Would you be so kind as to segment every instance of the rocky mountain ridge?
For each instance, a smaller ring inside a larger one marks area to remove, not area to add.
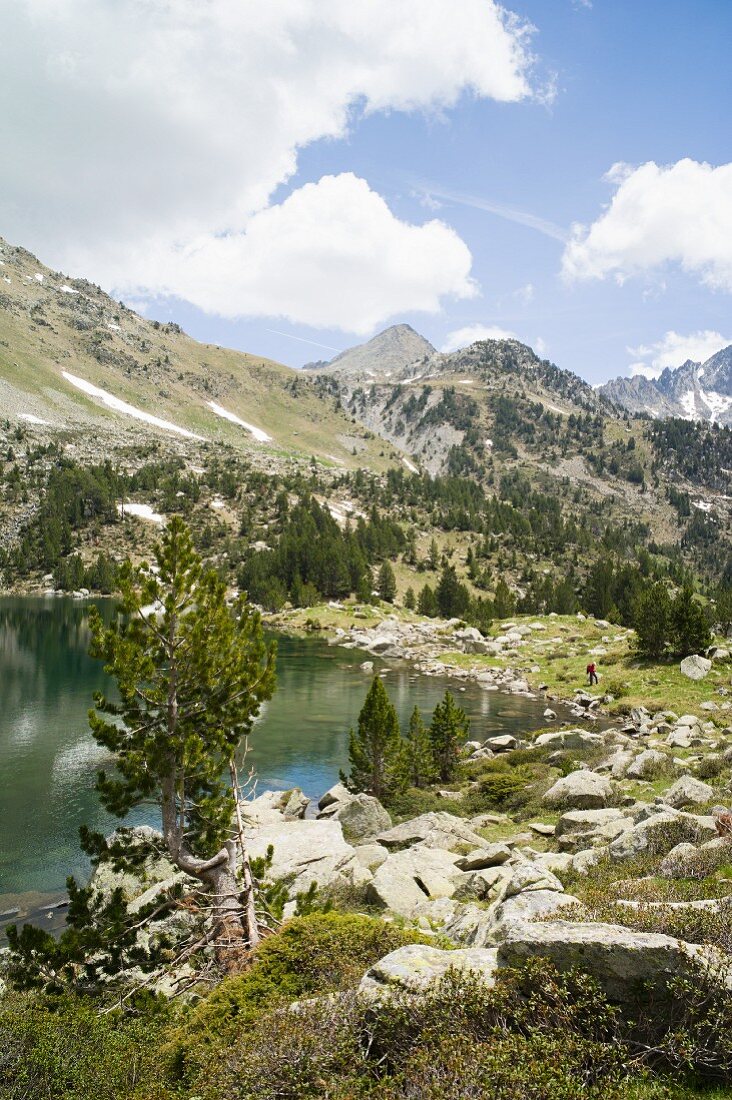
[[[657,380],[638,375],[628,378],[619,377],[599,387],[598,393],[635,414],[644,414],[656,419],[673,417],[732,426],[732,345],[722,349],[702,363],[688,360],[676,368],[665,368]]]

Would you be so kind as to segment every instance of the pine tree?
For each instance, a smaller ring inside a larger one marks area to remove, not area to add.
[[[367,567],[359,579],[356,591],[356,597],[359,603],[367,604],[372,602],[372,593],[373,583],[370,568]]]
[[[430,544],[428,563],[429,569],[435,573],[437,571],[439,564],[439,552],[436,540],[433,538]]]
[[[429,617],[436,617],[438,613],[437,603],[434,590],[426,583],[420,592],[418,600],[418,610],[420,614]]]
[[[661,581],[641,588],[633,605],[633,626],[636,632],[636,647],[640,655],[652,659],[658,659],[664,654],[671,632],[671,603],[666,585]]]
[[[393,602],[397,589],[394,571],[389,561],[385,560],[380,568],[378,576],[378,589],[380,598],[386,602]]]
[[[155,550],[156,567],[123,565],[118,576],[121,601],[117,618],[107,627],[96,609],[90,613],[91,654],[101,660],[116,683],[116,702],[96,692],[89,720],[94,739],[112,755],[114,774],[98,773],[97,790],[104,808],[121,819],[142,803],[159,806],[164,853],[177,869],[200,881],[199,890],[185,889],[191,900],[212,918],[191,952],[212,944],[225,968],[233,957],[229,947],[255,945],[260,937],[253,878],[240,825],[235,759],[243,739],[250,731],[261,705],[273,693],[275,648],[264,643],[259,615],[242,598],[230,609],[225,586],[213,570],[204,570],[184,521],[174,516]],[[68,987],[90,989],[133,965],[147,972],[160,965],[169,946],[165,934],[141,943],[139,931],[175,911],[184,887],[176,884],[131,915],[119,886],[107,897],[90,887],[80,888],[71,877],[67,883],[70,900],[66,929],[57,941],[44,930],[28,925],[8,931],[12,974],[26,985],[57,991]],[[116,871],[138,871],[145,858],[159,853],[155,838],[141,839],[122,826],[110,840],[82,826],[81,844],[95,865],[108,861]]]
[[[349,736],[349,758],[351,767],[349,785],[356,790],[367,792],[381,799],[403,786],[404,776],[402,745],[397,715],[380,678],[375,676],[358,718],[357,731],[351,730]]]
[[[680,589],[671,605],[671,631],[674,648],[682,656],[703,652],[711,643],[707,612],[694,597],[692,588],[688,585]]]
[[[460,617],[464,616],[467,611],[470,597],[467,588],[459,582],[454,566],[444,566],[435,594],[438,611],[443,618]]]
[[[443,699],[434,710],[429,731],[432,753],[440,781],[444,783],[453,781],[455,775],[461,747],[469,734],[469,720],[464,711],[455,704],[454,698],[448,689]]]
[[[252,727],[262,703],[274,693],[274,646],[266,647],[258,614],[241,598],[232,610],[226,602],[226,587],[213,570],[205,570],[193,547],[189,529],[179,517],[172,518],[155,553],[157,570],[127,565],[120,571],[121,615],[107,628],[96,610],[91,614],[92,655],[104,661],[119,690],[119,704],[97,693],[89,719],[95,740],[114,755],[115,775],[99,774],[97,789],[105,809],[122,818],[143,801],[153,800],[160,806],[163,834],[168,855],[175,866],[200,880],[212,895],[213,911],[220,921],[246,923],[253,913],[252,898],[242,899],[231,827],[236,798],[224,775]],[[256,937],[256,929],[248,928],[248,938]]]
[[[494,601],[494,609],[497,618],[504,619],[514,614],[515,608],[515,598],[504,579],[500,578],[496,585]]]
[[[728,635],[732,626],[732,586],[728,583],[723,583],[718,588],[715,594],[714,605],[714,611],[715,621],[724,636]]]
[[[410,786],[420,788],[425,786],[434,775],[435,768],[431,742],[429,732],[423,721],[419,709],[416,705],[411,715],[407,733],[404,739],[404,751],[407,780]]]
[[[413,611],[416,607],[416,599],[414,590],[411,586],[406,589],[404,600],[404,607],[408,610]]]

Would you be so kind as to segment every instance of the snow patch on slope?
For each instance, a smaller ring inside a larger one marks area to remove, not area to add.
[[[684,411],[685,414],[684,419],[694,419],[696,416],[696,407],[695,394],[693,390],[689,390],[678,400]]]
[[[27,413],[18,414],[20,420],[36,425],[48,426],[49,422],[33,414]]]
[[[341,526],[345,526],[348,520],[354,518],[365,518],[363,512],[359,511],[351,501],[347,500],[340,502],[329,501],[325,502],[329,512],[333,519]]]
[[[196,434],[171,422],[143,411],[85,380],[66,371],[62,371],[62,375],[66,380],[86,394],[97,399],[109,408],[143,422],[162,429],[191,439],[204,440],[202,436]]]
[[[117,511],[122,516],[130,515],[161,525],[165,524],[165,516],[155,512],[150,505],[131,502],[128,501],[117,505]]]
[[[233,413],[227,410],[213,401],[208,401],[208,405],[216,415],[229,421],[245,429],[258,441],[264,443],[272,442],[272,437],[262,430],[246,422]]]
[[[712,423],[729,410],[732,405],[732,397],[717,392],[712,390],[708,391],[700,388],[700,393],[711,413],[710,419]]]

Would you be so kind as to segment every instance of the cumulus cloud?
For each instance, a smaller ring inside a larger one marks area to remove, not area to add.
[[[611,274],[621,283],[629,277],[673,264],[694,275],[710,287],[732,293],[732,163],[716,167],[684,158],[669,167],[650,162],[635,168],[622,164],[614,165],[607,177],[616,189],[608,208],[589,228],[575,224],[563,257],[563,274],[570,279],[603,278]]]
[[[627,372],[628,376],[641,375],[650,379],[658,378],[666,367],[676,368],[688,360],[699,363],[704,362],[718,351],[732,343],[732,338],[725,337],[718,332],[710,330],[699,331],[685,335],[670,330],[659,340],[653,343],[627,348],[627,352],[637,360],[628,365]]]
[[[278,316],[313,326],[329,326],[364,335],[387,316],[414,311],[437,311],[443,294],[468,299],[478,292],[470,277],[471,253],[453,229],[434,219],[418,227],[395,218],[385,201],[362,179],[348,173],[327,177],[294,191],[285,201],[254,214],[243,233],[217,237],[207,236],[170,255],[166,250],[140,258],[142,287],[156,279],[163,293],[183,298],[203,309],[234,318],[242,314]],[[135,297],[141,289],[132,282],[122,290]]]
[[[116,287],[130,284],[144,266],[150,291],[160,293],[174,256],[234,252],[263,230],[249,220],[260,216],[277,188],[296,172],[298,151],[313,141],[346,137],[357,116],[382,111],[439,111],[453,106],[464,93],[510,103],[532,96],[530,38],[533,28],[491,0],[343,0],[206,0],[0,0],[4,32],[0,38],[0,98],[14,107],[0,115],[0,141],[3,151],[0,221],[7,236],[38,249],[54,263]],[[197,301],[207,297],[209,289],[189,264],[187,276]],[[426,226],[423,240],[449,239],[444,232]],[[160,271],[154,270],[150,257],[159,257]]]
[[[475,324],[458,329],[449,333],[441,349],[445,354],[468,346],[478,341],[489,340],[502,340],[517,339],[516,334],[497,326],[491,326],[480,324]]]

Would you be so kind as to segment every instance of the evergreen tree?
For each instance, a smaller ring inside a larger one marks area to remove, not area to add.
[[[385,560],[381,565],[378,576],[378,589],[380,598],[386,602],[393,602],[397,589],[394,571],[389,561]]]
[[[728,635],[732,626],[732,585],[723,583],[716,591],[714,602],[714,613],[715,621],[724,637]]]
[[[429,731],[423,721],[419,709],[416,705],[411,715],[407,733],[404,740],[404,750],[407,779],[410,786],[418,788],[424,787],[434,775],[434,761]]]
[[[406,590],[404,598],[404,607],[408,610],[413,611],[416,607],[416,597],[413,589],[410,585]]]
[[[455,567],[446,565],[443,569],[435,593],[436,602],[439,614],[444,618],[463,617],[466,613],[469,605],[470,597],[467,588],[458,581]]]
[[[578,604],[572,583],[566,579],[557,583],[553,596],[551,609],[562,615],[573,614],[577,611]]]
[[[367,568],[359,580],[356,590],[356,597],[359,603],[371,603],[372,599],[372,579],[370,569]]]
[[[671,606],[671,632],[674,649],[683,657],[693,653],[702,653],[711,643],[708,618],[706,611],[696,599],[690,586],[684,586],[677,594]]]
[[[418,600],[418,610],[420,614],[429,617],[436,617],[438,613],[437,603],[434,590],[426,583],[420,592]]]
[[[436,540],[434,538],[431,540],[428,559],[428,566],[431,571],[436,572],[439,566],[439,552]]]
[[[251,899],[242,899],[235,847],[231,842],[235,792],[222,777],[235,757],[243,738],[250,732],[262,702],[271,697],[274,689],[274,646],[265,646],[259,616],[241,598],[231,611],[226,603],[226,588],[214,572],[204,570],[184,521],[174,516],[154,552],[158,571],[126,565],[120,572],[121,615],[107,628],[96,610],[91,613],[92,655],[101,659],[118,685],[119,704],[98,693],[89,720],[96,741],[114,754],[115,775],[99,774],[97,786],[103,806],[121,818],[142,802],[153,800],[160,806],[163,834],[168,855],[175,866],[200,880],[212,894],[214,914],[224,923],[239,922]],[[158,614],[143,609],[157,607]]]
[[[494,604],[494,608],[495,614],[498,619],[504,619],[509,617],[515,613],[515,597],[509,588],[505,580],[501,577],[497,583],[495,591]]]
[[[448,689],[443,699],[434,710],[429,731],[432,753],[439,779],[443,783],[450,782],[454,779],[462,745],[469,735],[469,720],[464,711],[455,704],[454,698]]]
[[[98,773],[97,788],[104,809],[122,819],[142,803],[159,807],[164,853],[177,869],[200,881],[194,904],[211,915],[207,930],[198,941],[198,950],[212,943],[226,967],[231,945],[252,946],[260,939],[252,873],[240,828],[233,826],[238,806],[235,759],[243,738],[250,732],[261,705],[273,693],[275,648],[265,644],[258,614],[242,598],[230,609],[224,585],[213,570],[204,570],[184,521],[174,516],[155,550],[157,570],[127,563],[120,570],[121,601],[117,618],[107,627],[96,609],[90,613],[91,654],[101,660],[116,683],[116,702],[97,692],[88,718],[95,741],[113,755],[114,774]],[[108,898],[70,880],[68,925],[58,941],[43,930],[29,925],[9,933],[14,975],[23,974],[25,984],[56,990],[78,985],[88,990],[102,979],[132,965],[150,970],[160,963],[160,949],[138,942],[140,928],[173,912],[184,887],[176,885],[133,914],[128,913],[121,886]],[[139,839],[128,829],[120,828],[111,840],[82,827],[82,845],[95,865],[108,861],[116,871],[136,871],[157,850],[155,838]],[[161,950],[170,946],[162,936]]]
[[[641,588],[633,605],[633,626],[636,632],[636,646],[639,654],[650,659],[658,659],[664,654],[671,631],[671,603],[666,585],[661,581]]]
[[[381,679],[375,675],[358,718],[357,731],[351,730],[349,736],[349,757],[351,770],[348,782],[353,789],[368,792],[381,800],[404,785],[404,765],[402,743],[396,711],[390,701]]]

